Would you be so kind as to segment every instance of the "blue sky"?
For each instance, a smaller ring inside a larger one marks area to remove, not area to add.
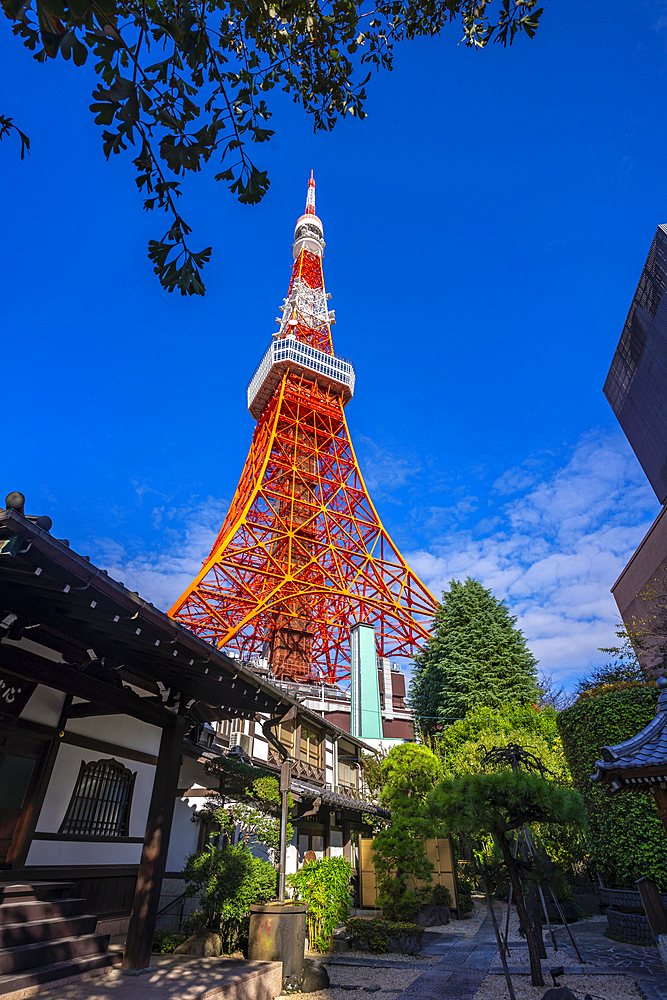
[[[280,97],[275,106],[276,139],[258,150],[258,164],[271,172],[271,190],[258,208],[243,207],[208,173],[187,179],[182,209],[197,248],[214,244],[204,301],[163,293],[146,259],[146,242],[166,229],[162,216],[142,213],[129,157],[106,164],[89,110],[92,73],[61,62],[38,66],[3,25],[0,107],[32,137],[32,155],[22,163],[14,139],[0,144],[3,177],[2,266],[5,345],[1,398],[5,436],[2,488],[26,493],[29,512],[51,514],[55,532],[160,606],[167,607],[198,569],[224,516],[250,443],[253,423],[245,408],[245,386],[268,342],[289,280],[291,237],[312,167],[326,240],[325,277],[336,310],[335,347],[357,367],[357,392],[346,413],[363,470],[389,532],[437,595],[451,577],[476,576],[513,608],[542,666],[567,681],[604,658],[596,649],[614,641],[615,606],[608,590],[659,508],[600,391],[656,226],[667,219],[664,177],[667,158],[667,2],[549,0],[536,38],[477,53],[458,45],[459,28],[399,48],[394,71],[370,82],[366,121],[346,120],[331,133],[313,135],[309,121]]]

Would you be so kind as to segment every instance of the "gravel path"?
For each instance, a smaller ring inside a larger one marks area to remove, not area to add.
[[[589,993],[595,996],[604,997],[604,1000],[640,1000],[642,994],[634,981],[627,976],[604,976],[570,975],[559,979],[560,985],[567,986],[582,997]],[[473,1000],[507,1000],[509,993],[504,976],[488,974],[475,995]],[[532,987],[528,976],[512,976],[513,987],[517,1000],[540,1000],[551,984],[545,976],[545,987]]]

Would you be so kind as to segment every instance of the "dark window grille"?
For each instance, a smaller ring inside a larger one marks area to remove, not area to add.
[[[69,806],[59,832],[63,834],[104,837],[123,837],[128,835],[131,800],[136,775],[113,758],[82,763]]]

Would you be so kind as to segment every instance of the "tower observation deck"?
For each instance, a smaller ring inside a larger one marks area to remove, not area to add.
[[[352,363],[334,353],[331,332],[335,319],[324,284],[322,261],[325,249],[323,226],[315,211],[315,182],[311,174],[304,213],[296,222],[292,252],[294,261],[288,293],[281,307],[277,330],[247,386],[247,408],[257,422],[250,451],[225,522],[199,574],[168,613],[211,642],[246,659],[262,658],[278,681],[337,684],[350,675],[350,634],[355,622],[374,626],[377,654],[383,657],[413,656],[428,637],[436,605],[434,597],[409,568],[383,526],[368,494],[355,455],[343,411],[354,395],[355,373]]]

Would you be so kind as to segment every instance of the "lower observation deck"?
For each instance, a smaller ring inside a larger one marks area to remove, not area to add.
[[[303,375],[342,396],[344,405],[353,397],[355,382],[355,372],[352,363],[346,359],[320,351],[297,339],[292,333],[286,337],[272,342],[248,384],[247,392],[248,408],[253,418],[258,419],[279,383],[284,372],[290,370]]]

